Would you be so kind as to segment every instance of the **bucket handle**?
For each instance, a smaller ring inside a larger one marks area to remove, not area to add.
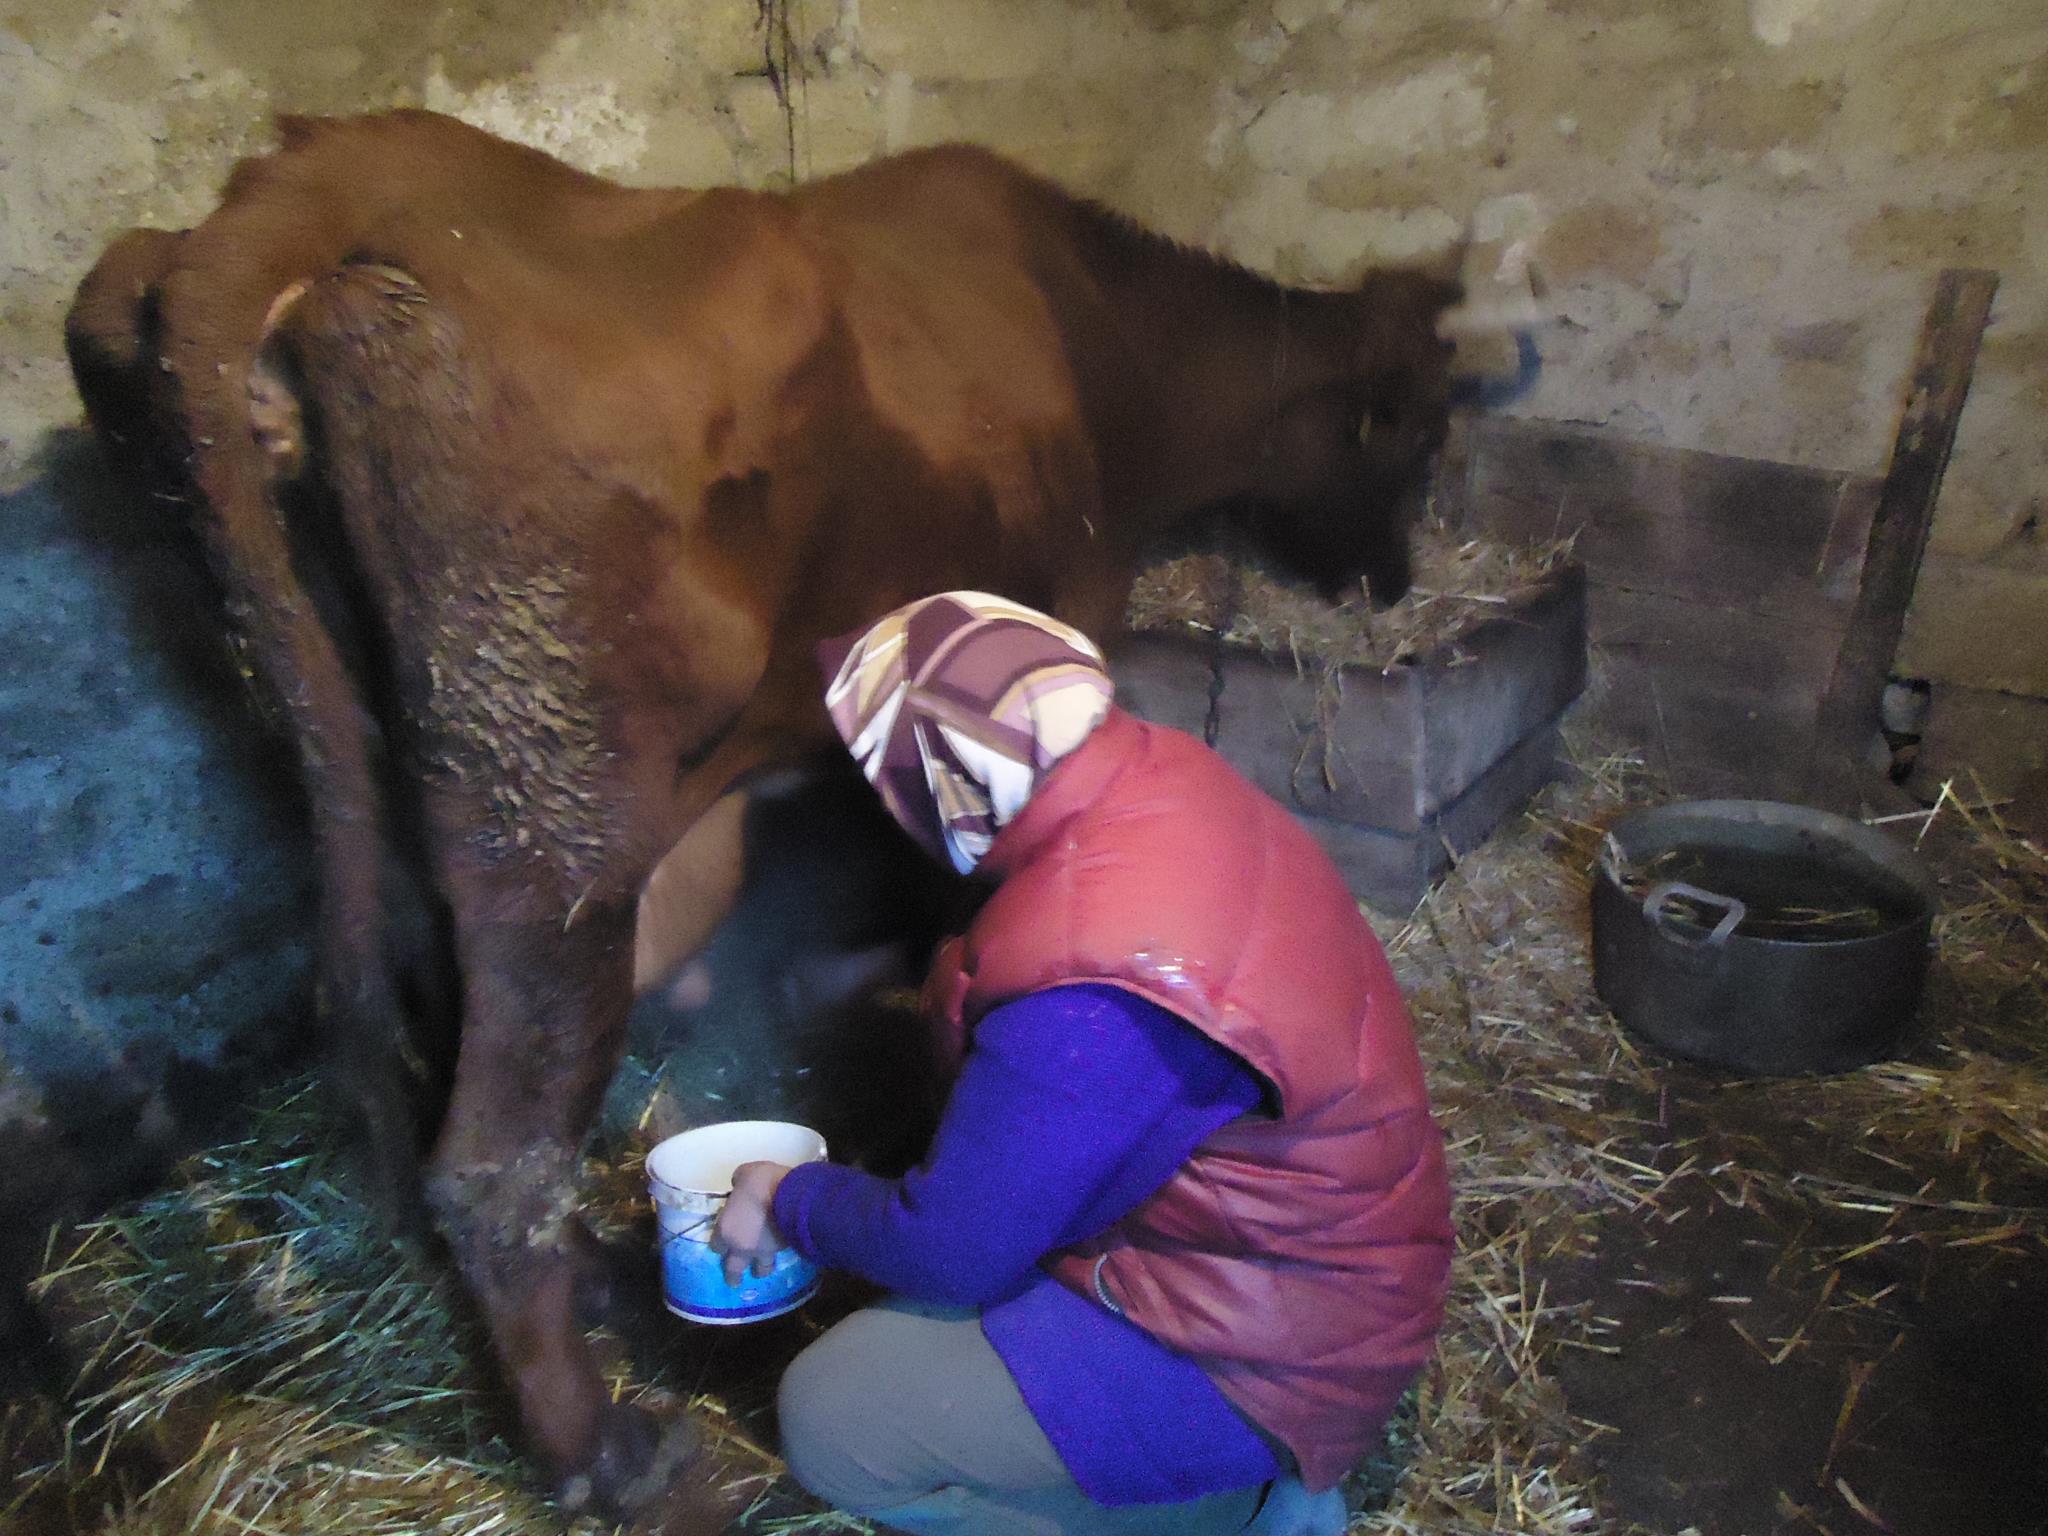
[[[671,1233],[667,1234],[665,1240],[691,1236],[716,1221],[722,1211],[714,1210],[703,1214],[695,1220]],[[722,1203],[729,1199],[729,1192],[725,1194],[711,1194],[704,1192],[692,1192],[708,1199]]]
[[[691,1236],[717,1221],[719,1212],[710,1212],[699,1217],[688,1225],[680,1228],[666,1235],[669,1240]]]
[[[1643,898],[1642,908],[1645,919],[1664,937],[1689,949],[1722,949],[1746,915],[1746,905],[1737,898],[1722,895],[1682,882],[1668,881],[1652,886]],[[1680,923],[1671,909],[1672,902],[1681,898],[1705,907],[1722,909],[1723,915],[1709,933],[1698,935],[1693,925]]]

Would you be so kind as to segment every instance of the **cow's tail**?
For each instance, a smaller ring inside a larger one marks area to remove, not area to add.
[[[194,518],[226,605],[230,627],[256,685],[283,716],[298,750],[316,847],[320,894],[317,947],[318,1007],[322,1034],[366,1114],[373,1157],[401,1211],[413,1215],[419,1140],[405,1078],[407,1030],[398,977],[392,967],[387,888],[388,809],[380,793],[372,715],[294,552],[276,493],[296,447],[258,419],[267,402],[256,361],[282,299],[344,260],[362,232],[350,226],[350,209],[333,198],[292,154],[307,130],[287,123],[285,153],[239,165],[216,214],[181,237],[155,292],[161,414],[181,445]]]

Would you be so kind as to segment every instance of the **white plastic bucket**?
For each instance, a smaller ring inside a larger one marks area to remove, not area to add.
[[[739,1121],[701,1127],[663,1140],[648,1153],[645,1166],[658,1220],[664,1304],[671,1313],[695,1322],[723,1325],[757,1321],[789,1312],[813,1296],[818,1286],[817,1268],[792,1249],[778,1250],[768,1276],[747,1273],[736,1287],[725,1280],[722,1257],[709,1247],[713,1226],[731,1190],[734,1171],[745,1162],[769,1161],[791,1166],[826,1158],[826,1143],[816,1131],[787,1121]]]

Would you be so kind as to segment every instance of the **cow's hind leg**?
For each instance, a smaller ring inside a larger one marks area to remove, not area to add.
[[[450,1106],[433,1162],[428,1192],[450,1246],[487,1323],[502,1373],[515,1394],[531,1448],[551,1470],[562,1507],[620,1516],[641,1510],[669,1490],[697,1449],[687,1421],[662,1430],[644,1410],[613,1402],[582,1330],[576,1301],[583,1259],[577,1177],[582,1145],[621,1052],[630,995],[633,911],[630,902],[578,910],[566,933],[558,920],[537,924],[503,919],[501,902],[458,894],[457,911],[465,997],[465,1022]]]
[[[646,872],[635,851],[655,841],[631,824],[630,763],[605,732],[606,704],[596,681],[599,552],[585,549],[589,488],[535,446],[546,435],[466,326],[402,267],[366,259],[315,280],[273,320],[277,386],[264,399],[303,405],[300,422],[281,412],[270,435],[281,451],[301,443],[323,498],[303,508],[300,567],[335,572],[324,611],[370,708],[390,837],[419,856],[415,891],[452,940],[461,1021],[450,1093],[431,1162],[426,1196],[480,1310],[533,1452],[549,1469],[565,1507],[620,1514],[649,1506],[695,1449],[686,1424],[664,1434],[647,1414],[612,1402],[577,1316],[583,1260],[576,1180],[583,1143],[620,1055],[631,997],[634,897]],[[508,461],[507,445],[522,445],[534,457]]]

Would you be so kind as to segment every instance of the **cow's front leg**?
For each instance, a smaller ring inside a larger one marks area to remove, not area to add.
[[[618,1059],[630,999],[632,911],[630,903],[577,910],[570,924],[505,921],[502,906],[479,900],[457,919],[464,977],[464,1024],[452,1099],[435,1155],[429,1192],[438,1220],[484,1316],[501,1371],[515,1395],[529,1446],[549,1468],[562,1508],[625,1516],[651,1506],[697,1452],[687,1421],[662,1429],[642,1410],[612,1401],[582,1330],[576,1300],[580,1263],[578,1172],[582,1145]]]

